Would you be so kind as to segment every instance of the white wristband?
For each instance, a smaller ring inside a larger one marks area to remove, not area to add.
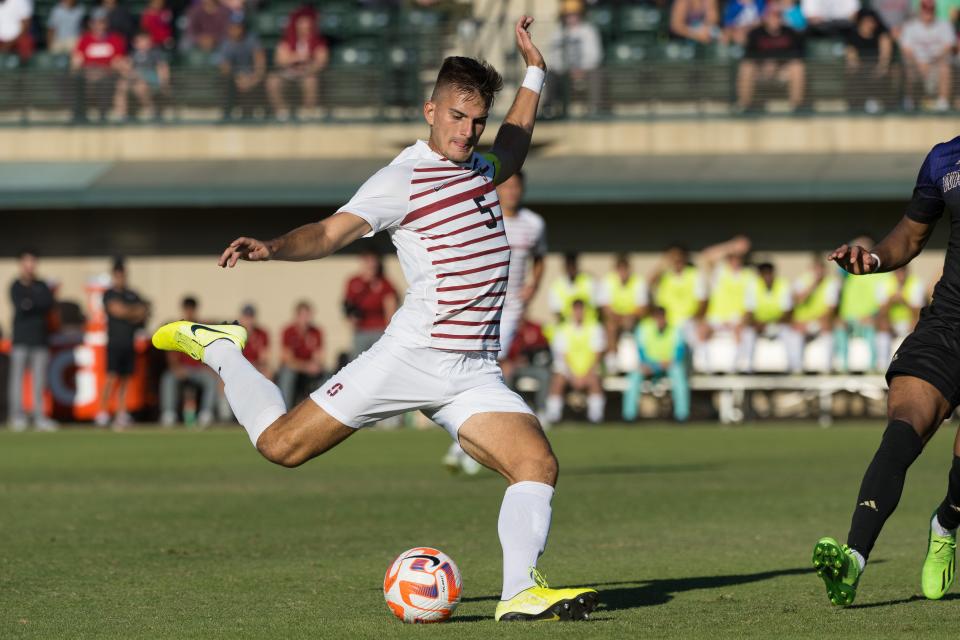
[[[521,86],[530,90],[540,95],[545,82],[545,73],[543,69],[535,66],[528,66],[526,74]]]
[[[875,273],[879,271],[881,267],[881,261],[879,257],[876,253],[870,253],[870,254],[876,262],[877,264],[876,268],[870,273]]]

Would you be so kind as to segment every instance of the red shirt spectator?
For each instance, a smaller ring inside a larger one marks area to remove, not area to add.
[[[388,323],[390,310],[396,310],[397,292],[387,279],[380,277],[368,279],[358,275],[348,281],[344,298],[345,304],[357,330],[364,331],[383,331]]]
[[[515,361],[520,359],[529,360],[533,354],[543,351],[549,351],[550,347],[549,343],[544,334],[541,326],[527,319],[523,319],[522,323],[518,328],[510,348],[507,359],[511,361]]]
[[[259,364],[269,346],[269,337],[265,330],[256,325],[248,333],[248,337],[246,345],[243,351],[244,357],[252,363]]]
[[[187,30],[188,39],[190,47],[212,52],[216,49],[225,38],[228,25],[230,21],[230,11],[217,0],[198,0],[187,12],[188,25]]]
[[[308,361],[312,359],[315,352],[323,348],[323,335],[320,329],[312,325],[307,326],[305,330],[301,331],[297,324],[289,325],[283,332],[282,339],[283,346],[290,350],[295,359],[303,361]]]
[[[116,59],[121,58],[126,54],[126,44],[122,36],[112,33],[104,33],[100,35],[91,32],[87,32],[80,37],[76,47],[76,55],[81,57],[83,67],[110,67]]]
[[[170,48],[173,44],[173,12],[165,6],[165,0],[151,0],[141,17],[141,29],[149,34],[154,47]]]

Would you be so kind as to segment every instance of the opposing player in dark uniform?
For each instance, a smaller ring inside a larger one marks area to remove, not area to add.
[[[826,586],[832,603],[845,606],[853,602],[866,561],[884,524],[895,509],[902,493],[907,470],[939,427],[960,403],[960,137],[934,147],[921,167],[911,202],[905,215],[891,233],[870,252],[858,246],[842,245],[828,257],[848,272],[857,275],[898,270],[920,253],[945,209],[951,214],[950,236],[942,277],[936,286],[931,304],[922,311],[919,323],[894,356],[887,373],[889,422],[878,450],[863,479],[846,544],[841,546],[832,538],[822,538],[814,548],[813,564]],[[960,435],[958,431],[946,497],[931,517],[928,549],[921,576],[923,594],[929,599],[941,599],[953,583],[955,568],[956,531],[960,523]]]

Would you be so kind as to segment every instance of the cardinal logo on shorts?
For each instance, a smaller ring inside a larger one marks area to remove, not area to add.
[[[340,383],[336,383],[330,387],[327,391],[327,395],[331,397],[335,396],[343,389],[343,385]]]

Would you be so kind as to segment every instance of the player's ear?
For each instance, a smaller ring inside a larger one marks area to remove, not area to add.
[[[424,103],[423,111],[424,117],[426,121],[431,127],[434,126],[434,120],[436,111],[436,107],[435,103],[431,101],[428,101]]]

